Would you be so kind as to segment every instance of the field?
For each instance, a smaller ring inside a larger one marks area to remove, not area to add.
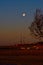
[[[36,56],[30,55],[26,55],[28,56],[23,55],[21,56],[0,56],[0,64],[10,64],[23,65],[43,65],[43,56],[38,56],[34,55]]]
[[[40,49],[33,49],[35,48],[31,49],[15,49],[10,47],[10,48],[5,47],[7,48],[3,47],[5,48],[0,47],[0,65],[9,65],[7,64],[12,65],[43,65],[43,46],[39,45],[41,46],[38,45]],[[32,46],[31,45],[31,47],[32,47]]]
[[[40,49],[40,53],[39,51],[31,50],[0,50],[0,64],[12,64],[16,65],[14,64],[19,65],[43,65],[43,53]]]

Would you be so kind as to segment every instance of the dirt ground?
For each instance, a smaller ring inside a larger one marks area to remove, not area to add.
[[[43,65],[43,50],[0,50],[0,65],[9,65],[7,64],[14,65]]]
[[[43,65],[43,56],[37,56],[33,55],[35,56],[31,55],[26,55],[28,56],[23,55],[21,56],[0,56],[0,64],[10,64],[23,65]]]

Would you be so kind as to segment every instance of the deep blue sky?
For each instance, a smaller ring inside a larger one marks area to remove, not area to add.
[[[1,18],[1,21],[5,20],[4,21],[7,21],[7,23],[10,23],[11,22],[11,23],[13,22],[14,24],[16,20],[19,21],[18,24],[20,22],[19,19],[22,19],[23,20],[23,18],[21,17],[21,14],[22,12],[26,12],[30,21],[30,18],[29,18],[31,14],[32,15],[34,13],[36,8],[40,8],[43,9],[43,0],[0,0],[0,18]],[[4,19],[2,20],[2,19]],[[31,12],[31,13],[30,13]],[[27,18],[27,17],[26,17]],[[18,20],[17,20],[18,19]]]
[[[30,32],[27,31],[27,28],[31,23],[33,21],[34,13],[35,15],[35,11],[38,7],[38,9],[42,9],[43,11],[43,0],[0,0],[0,32],[1,30],[0,35],[0,41],[7,41],[5,40],[10,41],[8,40],[12,41],[16,40],[16,42],[20,33],[25,31],[26,33],[25,34],[28,35],[26,34]],[[26,16],[24,17],[22,16],[22,12],[26,12]],[[25,36],[26,35],[24,35],[24,36]]]

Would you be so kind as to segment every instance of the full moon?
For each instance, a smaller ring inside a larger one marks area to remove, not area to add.
[[[22,13],[22,16],[26,16],[26,13]]]

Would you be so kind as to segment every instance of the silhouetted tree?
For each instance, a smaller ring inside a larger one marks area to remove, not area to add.
[[[34,21],[32,22],[30,27],[29,27],[31,34],[34,34],[35,36],[39,36],[39,38],[43,37],[43,13],[42,15],[41,10],[37,9],[36,8],[36,12],[34,17]]]

